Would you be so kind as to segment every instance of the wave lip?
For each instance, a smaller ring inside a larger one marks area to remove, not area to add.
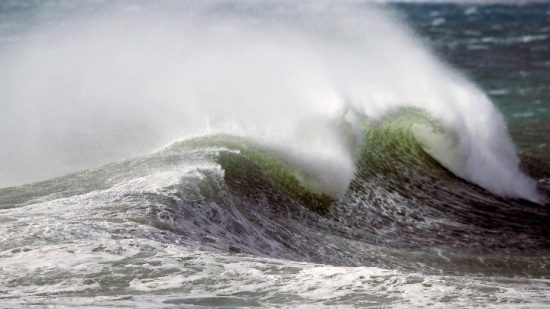
[[[423,124],[414,124],[410,129],[425,151],[455,175],[480,186],[497,195],[508,198],[521,198],[541,205],[547,202],[544,196],[537,191],[537,182],[522,172],[519,167],[519,162],[513,144],[505,139],[497,144],[497,149],[492,148],[488,145],[463,145],[467,142],[460,139],[455,132],[450,133],[439,127]]]

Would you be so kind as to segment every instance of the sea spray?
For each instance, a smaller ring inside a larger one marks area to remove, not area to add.
[[[355,173],[356,150],[332,123],[343,116],[361,139],[358,122],[365,117],[376,121],[404,107],[418,108],[445,127],[445,136],[453,139],[454,154],[439,152],[425,131],[421,138],[428,152],[457,175],[502,196],[541,202],[534,183],[519,170],[517,157],[502,117],[487,97],[471,83],[443,64],[400,22],[374,6],[324,2],[297,4],[264,2],[254,4],[249,2],[172,4],[168,7],[150,4],[147,10],[111,10],[86,17],[79,11],[68,13],[55,25],[45,24],[27,33],[24,38],[3,50],[0,62],[3,106],[0,128],[2,143],[10,146],[3,152],[0,164],[3,172],[0,184],[5,186],[32,181],[144,153],[188,134],[222,133],[250,138],[299,157],[316,169],[317,182],[342,194]]]

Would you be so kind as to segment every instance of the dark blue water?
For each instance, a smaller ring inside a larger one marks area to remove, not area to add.
[[[397,4],[393,6],[426,40],[436,53],[477,82],[491,97],[506,117],[512,135],[518,147],[549,151],[550,144],[550,4],[515,5],[427,4]]]

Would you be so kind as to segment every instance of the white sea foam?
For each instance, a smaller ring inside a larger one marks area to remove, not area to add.
[[[79,13],[69,14],[60,22],[29,33],[1,54],[0,98],[4,103],[0,115],[0,142],[8,146],[0,155],[1,185],[6,186],[52,176],[150,151],[172,140],[188,134],[226,133],[249,137],[299,156],[301,162],[307,162],[319,188],[335,195],[344,192],[355,171],[355,153],[330,119],[352,114],[347,120],[353,122],[364,116],[379,119],[401,107],[419,107],[443,124],[454,146],[452,155],[440,149],[433,152],[435,157],[457,175],[502,196],[523,198],[543,202],[535,190],[536,184],[519,170],[517,157],[502,117],[485,94],[474,85],[435,58],[422,43],[395,18],[372,6],[324,2],[309,2],[302,4],[242,1],[227,5],[216,3],[171,3],[167,6],[136,4],[129,10],[115,9],[88,17]],[[441,148],[439,142],[424,133],[422,142],[431,150]]]
[[[157,307],[162,303],[164,308],[196,304],[215,306],[221,302],[226,305],[239,306],[253,305],[257,306],[328,307],[350,308],[360,306],[389,306],[393,308],[428,307],[443,303],[448,307],[467,307],[478,306],[515,308],[519,302],[529,307],[545,307],[550,303],[547,291],[549,279],[537,279],[425,275],[373,267],[341,267],[248,256],[206,252],[144,239],[99,239],[74,243],[70,242],[13,252],[0,252],[4,276],[0,278],[1,299],[3,304],[9,307],[37,305],[61,307],[96,307],[127,306],[139,308]],[[117,294],[113,295],[109,288],[117,288]],[[18,278],[10,282],[5,278]],[[20,283],[14,289],[13,282]],[[53,297],[43,297],[51,293]]]

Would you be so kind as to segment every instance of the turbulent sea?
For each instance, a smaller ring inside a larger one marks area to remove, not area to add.
[[[60,1],[1,1],[0,6],[0,218],[0,307],[139,307],[185,308],[208,307],[510,307],[550,307],[550,4],[351,3],[222,2]]]

